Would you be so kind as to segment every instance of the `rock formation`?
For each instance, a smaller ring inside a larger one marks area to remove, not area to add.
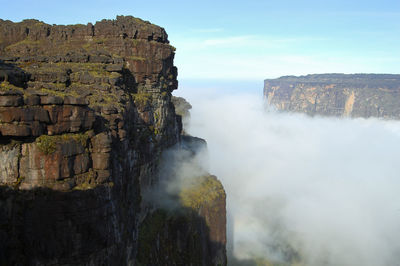
[[[178,97],[174,96],[172,97],[172,101],[175,107],[175,110],[176,114],[180,116],[182,120],[183,129],[183,133],[186,134],[185,131],[187,128],[189,124],[190,118],[190,111],[188,110],[192,109],[192,107],[190,103],[186,101],[187,100],[182,97]]]
[[[177,213],[160,209],[142,200],[143,192],[158,184],[159,161],[164,150],[180,143],[182,125],[171,100],[171,92],[177,88],[177,70],[173,63],[175,48],[170,45],[164,29],[133,17],[118,16],[115,20],[103,20],[93,25],[49,25],[36,20],[25,20],[19,23],[0,20],[0,257],[0,265],[209,265],[226,264],[225,247],[225,195],[218,180],[210,176],[200,180],[190,193],[196,195],[196,189],[214,195],[195,206],[189,206],[180,201],[182,211]]]
[[[270,105],[275,107],[280,110],[302,112],[311,115],[344,116],[355,117],[379,117],[393,119],[400,119],[400,75],[380,74],[356,74],[352,75],[340,74],[318,74],[297,77],[293,76],[287,76],[276,79],[269,79],[265,80],[264,95]]]

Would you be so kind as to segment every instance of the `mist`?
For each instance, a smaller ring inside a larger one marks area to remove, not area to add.
[[[192,90],[185,88],[184,96],[192,105],[190,126],[187,130],[190,134],[207,139],[210,171],[221,180],[227,192],[229,245],[235,257],[242,260],[260,258],[276,263],[295,263],[302,265],[397,265],[400,258],[400,177],[399,173],[400,143],[400,122],[374,119],[351,119],[311,117],[300,114],[280,113],[265,106],[261,94],[236,93],[232,94],[220,93],[212,89]]]

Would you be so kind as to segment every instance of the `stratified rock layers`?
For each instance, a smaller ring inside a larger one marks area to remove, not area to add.
[[[264,94],[269,104],[281,110],[305,113],[311,115],[342,116],[355,117],[379,117],[393,119],[400,119],[400,75],[382,74],[317,74],[297,77],[291,76],[287,76],[276,79],[265,79]]]
[[[177,70],[173,63],[175,49],[170,45],[164,29],[133,17],[120,16],[115,20],[106,20],[86,25],[52,26],[32,19],[17,23],[0,20],[0,258],[0,265],[136,265],[143,261],[156,261],[151,249],[147,255],[140,247],[158,247],[160,261],[169,265],[197,265],[198,260],[192,263],[190,254],[204,254],[215,241],[214,252],[208,252],[200,262],[204,265],[225,264],[225,195],[216,198],[209,206],[218,205],[221,218],[210,217],[207,204],[200,211],[194,209],[175,224],[176,217],[159,221],[166,224],[163,232],[181,241],[164,241],[168,246],[160,246],[158,235],[146,232],[148,237],[143,238],[142,228],[148,229],[145,221],[159,216],[159,210],[142,201],[142,191],[157,184],[157,173],[161,152],[179,142],[182,125],[175,112],[170,93],[177,88]],[[182,246],[182,232],[189,236],[199,231],[207,232],[202,237],[208,240]],[[211,218],[224,235],[216,238],[209,228]],[[180,253],[174,252],[179,245]]]

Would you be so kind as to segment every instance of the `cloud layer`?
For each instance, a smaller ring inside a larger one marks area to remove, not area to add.
[[[394,265],[399,261],[400,239],[400,178],[399,172],[400,144],[400,122],[367,119],[312,118],[299,114],[285,114],[272,111],[266,112],[260,96],[241,94],[226,96],[215,94],[202,97],[191,97],[189,92],[187,98],[193,106],[190,133],[205,138],[208,143],[211,172],[221,179],[227,191],[232,237],[235,255],[241,259],[258,257],[276,261],[298,261],[307,265]]]

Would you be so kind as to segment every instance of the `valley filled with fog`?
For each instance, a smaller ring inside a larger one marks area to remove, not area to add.
[[[228,247],[238,259],[267,259],[274,262],[288,262],[309,265],[394,265],[398,262],[400,247],[400,196],[398,192],[400,184],[399,168],[400,148],[400,122],[375,119],[359,119],[324,117],[311,117],[301,114],[279,113],[265,105],[262,94],[262,84],[251,84],[247,89],[245,84],[236,85],[238,89],[229,91],[227,86],[191,87],[190,83],[183,83],[176,94],[186,98],[192,105],[190,127],[186,130],[189,134],[206,139],[208,144],[208,162],[211,172],[221,180],[227,193],[228,223]]]

